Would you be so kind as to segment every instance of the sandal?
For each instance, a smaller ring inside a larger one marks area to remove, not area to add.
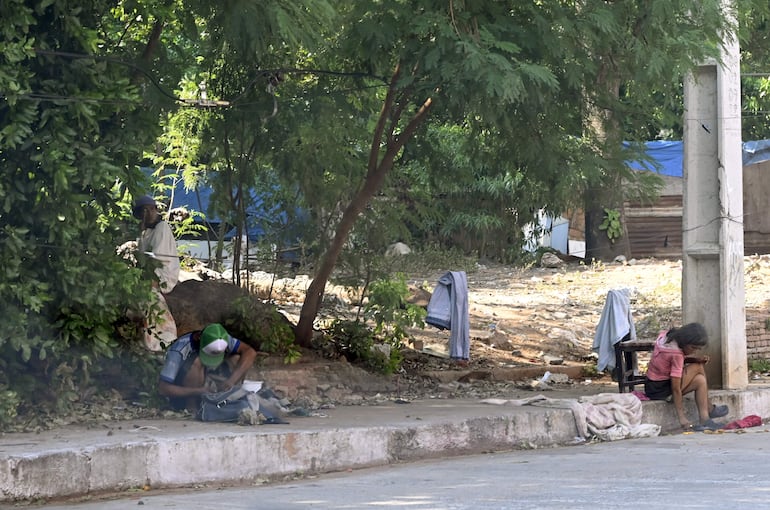
[[[693,426],[691,430],[698,431],[714,431],[722,429],[724,426],[724,424],[718,423],[711,419],[710,419],[700,424]]]
[[[725,416],[729,413],[729,409],[727,405],[713,405],[709,413],[709,418],[717,418]]]
[[[284,420],[279,417],[273,417],[275,416],[271,417],[268,417],[263,420],[261,424],[263,425],[284,424],[289,424],[290,422]]]

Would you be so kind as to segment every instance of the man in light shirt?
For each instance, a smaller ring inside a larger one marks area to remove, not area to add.
[[[163,295],[172,291],[179,279],[180,265],[175,238],[170,226],[161,216],[156,202],[152,197],[145,195],[137,198],[132,207],[132,215],[140,221],[141,234],[138,240],[138,257],[146,256],[161,262],[155,270],[156,279],[152,283],[159,311],[159,318],[154,324],[146,324],[144,335],[145,346],[148,350],[157,352],[173,342],[177,336],[176,325]]]

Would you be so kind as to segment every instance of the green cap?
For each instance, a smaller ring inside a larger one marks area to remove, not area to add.
[[[217,323],[207,325],[201,333],[199,355],[202,364],[207,367],[214,368],[218,367],[222,362],[227,348],[229,335],[223,326]]]

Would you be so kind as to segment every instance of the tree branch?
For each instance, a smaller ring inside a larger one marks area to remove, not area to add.
[[[379,151],[389,112],[395,99],[396,89],[396,85],[400,77],[400,62],[396,67],[390,82],[389,88],[380,113],[377,124],[374,130],[368,165],[368,174],[372,173],[376,170],[379,157]]]

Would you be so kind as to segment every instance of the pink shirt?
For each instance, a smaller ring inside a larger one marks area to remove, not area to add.
[[[648,379],[655,381],[664,381],[673,378],[681,378],[683,373],[684,359],[684,354],[675,341],[666,343],[667,337],[667,331],[663,331],[659,335],[656,340],[652,356],[649,363],[646,375]]]

